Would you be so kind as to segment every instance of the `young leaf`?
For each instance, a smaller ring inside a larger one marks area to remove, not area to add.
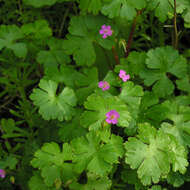
[[[48,120],[53,119],[57,119],[60,121],[66,120],[70,120],[74,114],[74,108],[73,108],[76,104],[77,100],[74,92],[71,88],[67,87],[65,87],[59,95],[56,95],[56,92],[58,85],[56,82],[50,80],[48,81],[42,79],[39,84],[39,88],[33,90],[33,92],[30,96],[31,99],[36,106],[39,107],[39,112],[42,116],[44,119]]]

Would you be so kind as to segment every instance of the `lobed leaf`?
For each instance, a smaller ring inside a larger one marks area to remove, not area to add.
[[[74,108],[73,108],[76,104],[77,100],[74,92],[71,88],[67,87],[65,87],[59,95],[56,95],[56,92],[58,85],[56,82],[50,80],[48,81],[42,79],[39,84],[40,88],[34,89],[32,94],[30,96],[31,100],[33,100],[34,105],[35,105],[39,108],[39,112],[42,116],[43,118],[47,120],[54,119],[58,119],[59,121],[63,121],[63,119],[68,120],[70,120],[74,114]]]

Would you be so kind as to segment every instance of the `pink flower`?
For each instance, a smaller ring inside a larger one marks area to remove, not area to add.
[[[106,114],[106,118],[107,116],[106,121],[107,123],[112,124],[110,123],[114,124],[117,124],[118,122],[118,120],[117,120],[120,116],[118,112],[114,110],[112,110],[107,113]]]
[[[98,86],[100,89],[101,87],[103,91],[108,90],[110,87],[109,83],[105,81],[101,81],[98,83]]]
[[[105,39],[106,38],[108,37],[106,36],[111,36],[112,34],[111,26],[107,25],[109,26],[103,25],[102,26],[100,31],[99,29],[99,33],[103,36],[101,37]]]
[[[126,71],[122,70],[120,70],[119,77],[125,82],[130,79],[130,75],[128,75],[130,74],[126,75]]]
[[[1,169],[0,170],[0,176],[1,178],[5,178],[6,174],[5,170]]]

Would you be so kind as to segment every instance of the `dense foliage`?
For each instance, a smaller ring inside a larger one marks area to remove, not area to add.
[[[7,190],[128,190],[166,190],[184,187],[190,180],[189,154],[190,150],[190,67],[190,0],[14,0],[0,0],[0,99],[0,130],[1,134],[0,143],[0,189]]]

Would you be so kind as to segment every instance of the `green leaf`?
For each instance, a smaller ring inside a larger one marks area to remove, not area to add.
[[[0,161],[0,168],[5,169],[6,168],[10,168],[11,170],[16,169],[16,166],[18,162],[18,159],[13,155],[9,155],[9,156],[5,158],[5,159]]]
[[[118,17],[125,18],[128,20],[132,20],[135,17],[136,13],[136,9],[141,9],[145,7],[146,5],[146,1],[144,0],[108,0],[106,4],[104,5],[102,9],[102,13],[110,18]]]
[[[114,33],[112,36],[105,39],[102,39],[102,37],[99,33],[99,29],[100,30],[102,25],[106,23],[108,23],[108,21],[105,17],[99,16],[93,16],[87,15],[89,16],[78,16],[72,17],[71,22],[70,20],[69,33],[71,33],[67,35],[67,40],[65,40],[63,48],[65,49],[66,53],[70,54],[69,55],[73,54],[74,57],[73,57],[76,62],[77,65],[85,65],[90,66],[94,63],[96,59],[96,55],[93,43],[97,43],[103,47],[107,49],[111,49],[111,48],[114,44]]]
[[[52,38],[48,40],[48,42],[49,50],[43,50],[38,53],[37,57],[37,61],[44,66],[46,75],[50,75],[49,79],[50,78],[51,78],[53,74],[58,72],[58,66],[63,65],[64,65],[70,62],[70,58],[69,56],[65,54],[65,52],[62,47],[63,43],[63,40],[54,38]]]
[[[1,25],[0,28],[0,50],[4,48],[7,48],[13,50],[14,54],[18,57],[20,58],[24,58],[25,57],[27,53],[27,49],[25,44],[24,43],[16,42],[18,41],[24,37],[22,31],[15,25]]]
[[[167,21],[166,20],[169,14],[173,13],[173,1],[171,0],[153,0],[155,1],[151,1],[151,3],[149,3],[150,8],[154,10],[155,10],[155,17],[156,15],[161,22]]]
[[[4,139],[8,138],[23,137],[28,137],[29,135],[27,131],[16,126],[16,124],[14,120],[12,119],[2,119],[1,122],[1,126],[3,131],[2,138],[6,138]]]
[[[153,86],[153,92],[160,97],[165,97],[173,93],[174,88],[174,84],[172,82],[169,78],[168,75],[172,74],[178,78],[183,78],[187,71],[186,59],[179,55],[178,52],[168,45],[167,47],[163,47],[154,49],[155,50],[150,50],[147,54],[148,58],[146,60],[147,69],[141,72],[140,75],[144,80],[144,84],[147,86]]]
[[[109,97],[104,97],[100,96],[97,94],[93,94],[88,97],[86,102],[84,104],[85,108],[89,110],[90,111],[86,111],[82,114],[81,121],[81,125],[85,127],[87,127],[91,130],[96,130],[100,128],[101,128],[102,125],[106,118],[106,113],[110,111],[111,110],[115,110],[120,114],[120,118],[118,119],[118,123],[117,125],[122,127],[126,127],[128,126],[131,119],[130,112],[129,114],[128,109],[124,102],[119,99],[119,98],[111,96]]]
[[[190,121],[190,108],[187,106],[179,106],[176,102],[166,101],[165,104],[167,107],[169,111],[168,110],[167,118],[173,121],[173,125],[169,123],[166,123],[166,122],[162,124],[162,130],[166,133],[173,135],[181,145],[186,146],[190,146],[190,131],[189,127]]]
[[[13,51],[16,56],[21,58],[26,56],[27,52],[27,48],[25,43],[15,43],[17,44],[13,44],[8,47],[13,50]]]
[[[176,2],[177,8],[177,13],[180,13],[182,17],[183,17],[185,22],[184,21],[184,25],[186,28],[190,28],[190,2],[187,0],[179,0]]]
[[[119,96],[120,99],[122,100],[130,107],[134,110],[134,109],[138,109],[138,106],[139,108],[141,102],[141,98],[144,94],[142,87],[138,85],[134,85],[134,83],[130,81],[129,80],[126,84],[125,82],[122,88],[121,94]]]
[[[60,129],[59,130],[59,134],[60,138],[63,142],[67,142],[72,140],[73,139],[78,137],[83,136],[87,133],[87,130],[82,127],[79,123],[80,118],[82,111],[81,109],[77,109],[76,111],[76,115],[75,116],[72,120],[72,121],[61,123],[59,125]]]
[[[132,170],[129,168],[127,168],[123,170],[121,174],[121,179],[126,183],[131,184],[135,186],[135,190],[142,190],[140,189],[144,190],[146,188],[143,188],[143,186],[139,179],[137,175],[137,171],[136,170]]]
[[[108,177],[105,176],[100,178],[100,177],[94,174],[90,173],[88,173],[88,179],[87,184],[80,184],[76,182],[74,182],[70,185],[69,186],[71,190],[109,190],[111,186],[111,182]]]
[[[42,116],[44,119],[48,120],[53,119],[57,119],[60,121],[66,120],[70,120],[75,113],[74,112],[74,108],[73,108],[76,104],[77,100],[73,90],[68,87],[66,87],[58,94],[60,95],[56,95],[56,92],[58,85],[56,82],[50,80],[48,81],[42,79],[39,84],[39,88],[34,89],[32,94],[30,96],[31,100],[33,100],[34,105],[35,105],[39,108],[39,112]]]
[[[127,71],[129,71],[130,74],[139,75],[139,74],[143,69],[144,71],[145,65],[145,61],[147,56],[145,52],[136,52],[134,51],[130,53],[127,59],[125,58],[121,60],[121,64],[124,65],[128,64],[126,65],[128,66]]]
[[[90,13],[93,13],[94,15],[98,14],[102,7],[102,0],[79,0],[79,4],[80,3],[79,7],[82,13],[88,13],[86,12]]]
[[[76,171],[81,173],[82,171],[86,169],[91,172],[95,173],[102,176],[106,174],[111,171],[113,163],[118,163],[118,158],[122,156],[123,154],[123,149],[122,138],[118,136],[112,135],[110,139],[106,144],[102,144],[101,142],[100,136],[98,136],[95,132],[91,132],[86,135],[86,137],[83,137],[76,139],[73,140],[71,146],[73,147],[74,153],[73,163],[75,164],[75,169]]]
[[[54,188],[48,187],[44,184],[43,180],[39,174],[36,174],[30,178],[29,183],[29,189],[32,190],[40,190],[38,189],[43,190],[57,190]]]
[[[141,180],[144,185],[149,185],[153,182],[158,183],[161,177],[169,174],[170,168],[170,164],[172,164],[173,170],[176,171],[184,172],[186,167],[188,163],[186,159],[186,154],[185,150],[183,146],[179,145],[175,139],[171,138],[165,133],[161,130],[157,131],[147,123],[148,124],[143,124],[139,126],[139,133],[137,137],[130,137],[125,144],[126,151],[126,163],[128,163],[132,169],[137,169],[138,176]]]
[[[21,28],[21,30],[25,36],[39,40],[40,39],[45,39],[52,36],[52,31],[50,27],[49,26],[48,22],[45,20],[36,20],[36,21],[32,23],[24,24]],[[48,1],[43,1],[46,2]]]
[[[86,99],[94,90],[98,85],[98,72],[96,68],[95,67],[88,69],[83,69],[83,71],[77,73],[76,82],[76,86],[80,88],[76,90],[76,94],[79,102],[80,103],[82,104]]]
[[[51,143],[45,143],[42,148],[35,152],[34,156],[36,156],[32,159],[31,163],[34,168],[39,168],[41,172],[41,175],[44,179],[45,184],[48,186],[53,186],[53,185],[57,180],[61,180],[61,178],[65,184],[67,181],[75,178],[75,175],[72,169],[72,164],[67,162],[72,160],[72,152],[71,147],[67,143],[63,144],[63,148],[61,152],[59,145],[53,142]],[[64,171],[66,172],[64,174],[63,170]]]
[[[45,6],[50,6],[56,3],[57,0],[44,0],[46,1],[42,0],[23,0],[24,4],[29,5],[30,5],[37,8]]]
[[[178,89],[179,89],[186,92],[190,93],[190,83],[189,78],[190,77],[186,76],[180,80],[177,80],[176,82]]]
[[[131,121],[129,125],[125,130],[125,134],[126,133],[130,136],[136,129],[136,124],[138,116],[140,110],[139,110],[141,102],[141,99],[144,93],[142,87],[137,85],[134,85],[134,83],[130,81],[129,81],[125,83],[124,83],[120,94],[119,97],[122,100],[127,104],[129,111],[132,117]]]
[[[177,173],[171,172],[170,173],[167,178],[168,185],[169,184],[173,185],[173,187],[179,187],[184,184],[184,180],[185,180],[183,175],[180,175],[182,174],[175,172]]]
[[[165,188],[163,188],[159,185],[153,185],[152,187],[147,190],[168,190]]]

